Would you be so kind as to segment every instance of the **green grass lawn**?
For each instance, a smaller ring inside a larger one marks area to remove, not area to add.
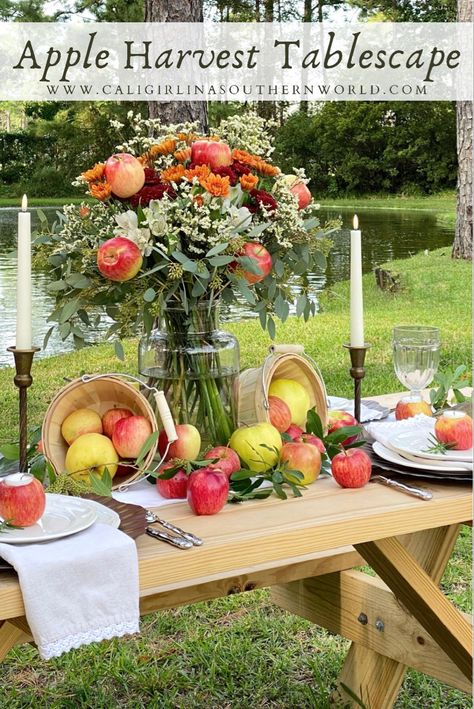
[[[88,201],[83,197],[64,197],[60,198],[56,197],[55,198],[45,197],[28,197],[28,203],[30,207],[53,206],[62,206],[71,203],[79,204],[84,201]],[[8,197],[0,197],[0,207],[21,207],[21,198],[15,199]]]
[[[83,648],[48,663],[40,661],[35,650],[27,646],[10,651],[0,673],[0,709],[20,709],[28,707],[56,709],[132,707],[200,709],[205,707],[241,709],[271,707],[282,709],[329,709],[329,695],[349,643],[273,606],[266,590],[155,614],[142,619],[142,636]],[[362,389],[366,395],[401,390],[392,370],[390,339],[392,326],[405,323],[438,325],[441,329],[443,346],[441,366],[471,362],[471,312],[470,307],[471,263],[451,261],[448,248],[389,264],[391,269],[401,274],[402,291],[395,296],[377,290],[372,274],[364,276],[366,339],[373,345],[367,357],[367,375]],[[278,329],[278,342],[303,342],[308,353],[319,363],[330,394],[351,395],[352,387],[348,371],[348,356],[342,345],[349,337],[348,283],[340,283],[323,298],[322,313],[308,323],[292,319]],[[126,342],[126,362],[115,361],[112,346],[108,344],[36,362],[34,369],[35,382],[30,392],[31,423],[39,423],[48,403],[65,376],[74,377],[85,371],[136,370],[136,341]],[[471,708],[471,699],[425,676],[409,671],[396,708]],[[464,528],[441,585],[450,598],[463,610],[470,610],[471,531]],[[255,321],[227,325],[240,339],[242,367],[260,364],[270,343]],[[15,429],[17,401],[10,368],[0,371],[3,408],[0,424],[0,440],[8,440]]]

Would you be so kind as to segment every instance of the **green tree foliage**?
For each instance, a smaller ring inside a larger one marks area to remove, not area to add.
[[[350,4],[361,10],[361,19],[370,18],[376,19],[380,21],[409,22],[452,22],[456,21],[456,0],[350,0]]]
[[[7,22],[40,22],[51,21],[52,18],[44,12],[45,0],[0,0],[0,21]]]
[[[335,195],[376,193],[381,192],[431,193],[441,189],[454,186],[456,182],[456,131],[454,106],[446,102],[329,102],[324,104],[316,114],[310,117],[301,111],[292,115],[280,129],[277,139],[278,160],[290,171],[293,165],[303,165],[312,181],[312,185],[319,193]]]

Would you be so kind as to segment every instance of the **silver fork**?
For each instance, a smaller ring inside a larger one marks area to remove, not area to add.
[[[195,546],[200,546],[204,543],[202,539],[189,532],[183,530],[169,522],[160,518],[154,513],[147,509],[146,514],[146,521],[150,524],[156,523],[161,525],[161,526],[177,535]]]

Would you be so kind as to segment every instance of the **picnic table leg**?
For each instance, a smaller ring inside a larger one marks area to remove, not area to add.
[[[357,707],[357,703],[352,700],[343,687],[347,687],[355,696],[359,697],[368,709],[391,709],[396,700],[406,672],[406,666],[356,643],[352,643],[338,680],[338,686],[332,697],[334,704]],[[460,525],[451,525],[408,535],[401,540],[405,548],[417,561],[421,568],[425,570],[437,585],[440,581],[450,557],[460,530]]]
[[[6,620],[0,623],[0,662],[2,661],[11,648],[12,648],[16,645],[32,641],[32,637],[30,633],[25,619],[21,618],[16,619]]]

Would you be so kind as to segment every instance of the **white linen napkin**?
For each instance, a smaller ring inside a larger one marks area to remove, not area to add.
[[[128,486],[124,482],[124,490],[119,489],[112,491],[112,497],[119,502],[128,503],[142,506],[146,509],[155,508],[184,501],[181,499],[168,499],[161,496],[158,491],[156,484],[150,484],[146,479]]]
[[[124,533],[108,525],[95,523],[87,530],[67,537],[49,542],[19,545],[0,543],[0,556],[13,565],[18,574],[28,623],[41,657],[48,660],[81,645],[139,632],[139,590],[137,550],[134,541]]]
[[[354,400],[333,396],[328,397],[329,410],[342,410],[346,411],[352,415],[354,415]],[[384,418],[385,414],[382,410],[373,409],[365,405],[362,400],[361,405],[361,423],[378,420]]]

